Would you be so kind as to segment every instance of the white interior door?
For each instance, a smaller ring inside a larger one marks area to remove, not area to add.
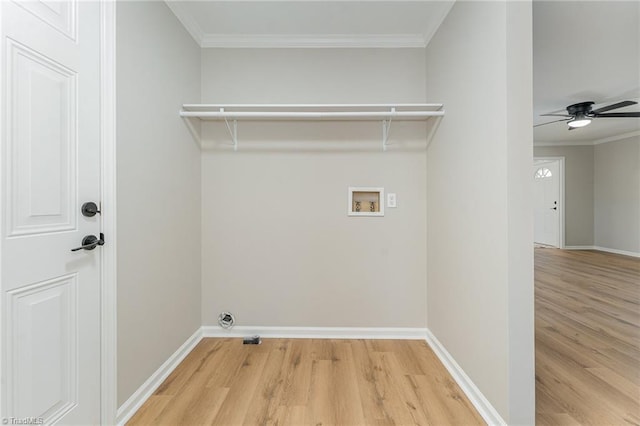
[[[560,169],[559,160],[538,162],[533,166],[534,186],[534,218],[535,222],[534,227],[534,242],[555,247],[559,247],[560,243],[560,214],[561,210],[560,201],[560,180],[559,171]]]
[[[2,134],[2,236],[1,241],[2,341],[2,418],[41,418],[45,424],[100,424],[100,282],[101,262],[100,249],[73,251],[88,234],[98,236],[100,232],[100,213],[90,218],[81,214],[81,204],[90,201],[100,202],[100,4],[96,2],[43,0],[26,2],[0,1],[1,15]]]

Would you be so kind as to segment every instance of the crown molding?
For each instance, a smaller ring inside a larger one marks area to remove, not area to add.
[[[203,31],[199,25],[191,15],[185,11],[181,3],[177,1],[171,1],[165,0],[165,3],[184,27],[198,45],[202,48],[202,41],[205,35]]]
[[[544,147],[565,146],[592,146],[594,141],[588,140],[583,141],[542,141],[538,142],[534,141],[534,147]]]
[[[224,34],[215,34],[205,33],[190,13],[186,12],[182,5],[179,1],[165,0],[165,3],[201,48],[424,48],[433,34],[429,34],[427,39],[423,34],[316,34],[312,35],[286,34],[256,34],[246,35]],[[451,6],[443,10],[440,22],[445,18],[449,11]]]
[[[572,141],[540,141],[538,142],[534,141],[534,147],[543,147],[566,146],[591,146],[598,145],[606,143],[618,141],[638,136],[640,136],[640,130],[638,131],[629,132],[611,136],[604,138],[592,140]]]
[[[436,25],[430,27],[430,31],[424,35],[424,47],[426,47],[437,32],[448,15],[452,8],[456,0],[448,0],[448,4],[440,10],[440,14],[435,20]]]
[[[243,35],[217,34],[205,34],[202,38],[200,44],[202,48],[424,48],[426,44],[424,36],[420,34],[396,34],[392,35],[366,34],[359,35],[353,34],[325,34],[307,35],[285,34],[277,35],[265,34]]]
[[[621,140],[631,138],[631,137],[640,136],[640,130],[636,131],[621,134],[612,136],[610,137],[599,139],[593,141],[593,145],[597,145]]]
[[[316,2],[339,3],[346,2],[355,0],[193,0],[196,1],[215,1],[218,3],[241,3],[245,2],[260,3],[272,2],[277,1],[283,3],[312,3]],[[400,1],[409,3],[416,2],[423,2],[426,0],[356,0],[363,3],[371,3]],[[164,0],[167,1],[186,1],[184,0]],[[449,1],[454,2],[458,0],[441,0],[444,1]]]
[[[191,14],[186,11],[180,0],[165,0],[165,3],[201,48],[425,48],[449,13],[456,0],[444,0],[445,6],[439,9],[438,16],[433,20],[437,25],[429,27],[432,29],[428,33],[390,34],[334,34],[330,33],[320,34],[226,34],[206,33]],[[244,1],[242,0],[216,0],[220,1]],[[373,2],[385,0],[365,0]],[[325,0],[329,1],[344,1],[342,0]],[[424,1],[422,0],[408,0],[412,1]]]

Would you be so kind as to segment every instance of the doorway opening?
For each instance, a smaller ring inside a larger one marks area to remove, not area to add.
[[[534,157],[533,168],[534,190],[534,243],[543,246],[559,248],[564,248],[564,204],[564,157]]]

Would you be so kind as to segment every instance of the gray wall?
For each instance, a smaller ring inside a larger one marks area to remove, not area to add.
[[[594,204],[595,246],[631,252],[640,254],[640,137],[637,136],[623,140],[594,146],[595,167]]]
[[[238,123],[239,151],[230,153],[223,144],[230,141],[222,122],[204,125],[205,139],[214,144],[203,152],[202,171],[203,228],[202,317],[204,325],[215,325],[218,313],[228,309],[236,315],[238,325],[261,326],[426,327],[426,164],[424,123],[393,123],[390,143],[411,144],[417,149],[394,148],[381,153],[381,122],[354,123]],[[305,103],[424,102],[424,49],[204,49],[202,55],[202,98],[205,103],[301,102]],[[398,195],[398,209],[387,209],[384,217],[347,217],[347,191],[349,186],[379,186]]]
[[[118,271],[118,406],[122,403],[200,327],[200,153],[177,114],[183,102],[198,102],[200,98],[200,49],[163,2],[119,2],[117,6],[117,177]]]
[[[565,230],[564,241],[566,246],[594,246],[594,151],[593,146],[569,146],[547,147],[534,146],[534,157],[565,157]]]
[[[552,156],[557,157],[565,157],[565,246],[593,246],[635,253],[640,253],[640,137],[636,136],[625,139],[596,145],[578,146],[534,147],[534,153],[536,157]]]
[[[427,152],[427,245],[428,327],[509,424],[534,424],[533,274],[532,270],[533,222],[530,196],[533,191],[530,175],[532,160],[532,127],[531,58],[531,2],[457,2],[427,48],[427,98],[431,101],[443,101],[446,107],[446,114]],[[468,114],[475,110],[490,111],[490,114]]]
[[[458,2],[425,53],[423,49],[340,49],[288,50],[208,49],[202,50],[202,93],[199,87],[198,49],[162,3],[123,3],[118,5],[119,293],[119,403],[123,402],[200,324],[213,325],[218,311],[233,310],[242,325],[350,326],[428,326],[509,424],[533,424],[532,207],[522,194],[531,193],[531,75],[521,69],[531,69],[531,3]],[[202,130],[210,149],[201,156],[175,113],[182,102],[198,102],[201,92],[203,102],[445,102],[447,113],[427,153],[414,149],[426,139],[426,125],[393,125],[391,142],[400,142],[391,153],[368,148],[380,143],[379,123],[297,126],[240,126],[240,152],[226,152],[224,132],[210,123]],[[348,185],[382,186],[398,195],[398,209],[389,209],[384,218],[349,218],[346,214]],[[141,200],[155,213],[141,217],[133,202]],[[199,256],[200,196],[202,200],[202,265]],[[469,108],[493,111],[491,115],[468,115]],[[278,149],[261,150],[261,143],[276,144]],[[347,150],[325,150],[345,142]]]
[[[424,102],[424,49],[202,49],[202,102],[231,103],[337,103]]]

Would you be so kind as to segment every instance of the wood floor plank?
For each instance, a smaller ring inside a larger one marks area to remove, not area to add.
[[[332,408],[332,389],[330,381],[332,365],[330,360],[324,359],[313,360],[308,407],[306,411],[306,423],[315,425],[319,424],[326,426],[337,425],[337,417],[335,412]]]
[[[267,352],[259,351],[253,351],[249,350],[245,351],[246,355],[243,359],[240,369],[237,371],[233,381],[229,382],[229,392],[218,413],[214,419],[213,424],[226,425],[242,425],[249,408],[250,403],[258,385],[262,371],[266,363],[268,356]]]
[[[608,368],[587,368],[586,370],[591,374],[606,382],[614,385],[616,389],[619,389],[623,394],[636,401],[640,401],[640,387],[614,371]]]
[[[204,362],[211,361],[215,362],[214,356],[222,346],[222,341],[203,341],[197,345],[189,355],[193,362],[187,363],[180,363],[164,382],[160,386],[155,393],[158,395],[174,395],[180,391],[198,371],[202,366]]]
[[[564,413],[559,414],[555,413],[542,413],[537,416],[536,421],[537,426],[578,426],[581,424],[568,414]]]
[[[154,419],[153,424],[164,425],[168,426],[181,424],[184,425],[198,425],[211,424],[218,413],[228,394],[229,388],[209,388],[198,386],[194,381],[194,386],[189,387],[182,393],[174,397],[171,403],[171,408],[167,405],[163,411]]]
[[[296,425],[305,426],[309,423],[306,422],[306,406],[290,406],[286,408],[286,414],[284,422],[281,424],[286,425]]]
[[[345,340],[334,343],[334,353],[335,357],[331,363],[332,409],[335,413],[336,421],[337,425],[358,424],[364,424],[364,415],[354,367],[354,359],[350,342]]]
[[[282,385],[283,389],[280,404],[286,407],[306,407],[309,397],[312,367],[312,353],[313,341],[310,339],[292,339],[287,353],[286,366],[286,373],[284,381]],[[294,412],[297,416],[300,410]],[[290,410],[287,410],[289,414],[290,417]]]
[[[485,424],[425,342],[394,341],[376,342],[368,340],[278,339],[265,339],[261,345],[242,345],[241,339],[204,339],[176,371],[179,376],[171,376],[127,424],[132,425],[217,425],[224,426],[247,425],[335,426],[358,425],[410,425]]]
[[[256,387],[257,391],[254,394],[248,407],[248,410],[243,423],[248,426],[267,424],[272,424],[279,414],[285,415],[279,412],[279,402],[283,388],[282,384],[285,378],[286,358],[286,354],[290,346],[289,342],[282,342],[270,340],[263,344],[273,346],[268,353],[268,357],[266,363]]]
[[[169,395],[161,395],[153,394],[135,414],[130,420],[128,424],[157,424],[157,418],[163,411],[168,404],[172,401],[173,397]]]
[[[536,370],[536,422],[541,425],[581,424],[586,425],[640,425],[640,259],[595,251],[571,251],[546,248],[535,248]]]
[[[420,400],[429,402],[421,406],[428,420],[430,425],[455,425],[459,424],[468,425],[484,425],[485,423],[476,411],[472,409],[470,403],[461,393],[453,383],[448,380],[444,380],[424,375],[411,376],[411,381]]]
[[[398,368],[398,362],[395,356],[394,352],[375,352],[371,355],[374,366],[374,379],[380,400],[383,407],[389,418],[393,419],[394,423],[398,425],[415,424],[414,419],[416,409],[412,410],[407,406],[401,393],[400,388],[403,384],[405,376],[400,368],[400,374],[396,375],[390,373],[394,368]],[[421,417],[424,417],[423,413],[417,412]],[[411,393],[411,389],[406,393]]]
[[[352,352],[354,357],[358,388],[360,393],[366,424],[393,424],[392,415],[386,411],[383,402],[384,400],[376,383],[375,370],[376,367],[372,359],[373,352],[368,346],[369,341],[361,340],[354,340],[352,343]]]

